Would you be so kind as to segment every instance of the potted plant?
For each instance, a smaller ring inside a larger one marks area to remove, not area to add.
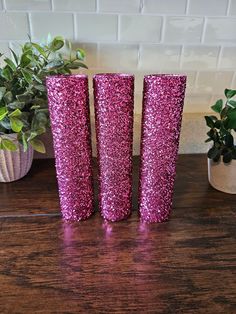
[[[217,100],[215,104],[210,108],[219,115],[217,116],[213,115],[205,116],[206,124],[210,129],[207,133],[208,137],[205,142],[212,142],[212,145],[208,151],[208,178],[211,185],[218,190],[228,193],[236,194],[236,147],[234,143],[234,134],[236,130],[236,102],[233,98],[236,94],[236,90],[225,89],[225,94],[226,100],[224,103],[222,99]]]
[[[41,153],[45,153],[45,148],[43,143],[38,137],[45,132],[49,126],[49,119],[45,81],[46,76],[57,74],[71,74],[72,69],[77,69],[81,67],[87,68],[83,62],[85,55],[83,49],[78,49],[73,53],[70,42],[65,41],[62,37],[58,36],[44,44],[39,44],[31,41],[31,39],[22,46],[19,56],[11,48],[12,58],[4,58],[5,64],[0,70],[0,182],[8,182],[16,180],[26,175],[31,166],[33,157],[33,151],[35,150]],[[61,50],[64,46],[68,48],[69,52],[68,58],[62,55]],[[0,58],[4,55],[0,53]]]

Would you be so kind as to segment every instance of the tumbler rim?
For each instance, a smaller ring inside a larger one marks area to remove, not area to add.
[[[100,77],[107,77],[105,76],[112,77],[121,77],[125,78],[128,77],[126,78],[134,77],[134,75],[133,74],[125,73],[114,73],[108,72],[106,73],[98,73],[93,76],[93,78]]]
[[[174,74],[168,73],[163,73],[159,74],[152,74],[144,75],[144,78],[156,78],[161,77],[159,78],[164,77],[180,77],[178,78],[182,77],[185,78],[188,76],[185,74],[176,74],[172,73]]]
[[[50,75],[46,76],[46,79],[55,78],[66,78],[70,77],[71,78],[75,77],[82,78],[87,78],[89,77],[85,74],[56,74],[54,75]]]

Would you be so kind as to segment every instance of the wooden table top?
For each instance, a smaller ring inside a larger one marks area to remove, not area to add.
[[[116,223],[105,223],[96,212],[88,221],[70,224],[63,222],[60,216],[54,165],[54,160],[36,160],[28,176],[17,182],[0,185],[0,313],[169,313],[236,313],[236,196],[219,192],[210,187],[207,180],[206,156],[201,155],[180,155],[178,162],[173,211],[170,221],[162,224],[140,224],[137,214],[137,205],[138,159],[134,158],[134,212],[127,221]]]

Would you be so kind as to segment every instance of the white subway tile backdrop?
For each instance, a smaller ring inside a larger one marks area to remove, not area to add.
[[[185,14],[186,8],[186,0],[174,0],[176,1],[170,0],[164,0],[166,1],[160,0],[145,0],[147,1],[143,1],[143,12],[146,13],[165,14],[169,15],[176,14],[180,15]]]
[[[6,10],[11,11],[9,10],[26,11],[28,10],[33,11],[47,11],[51,10],[51,4],[50,0],[35,1],[27,0],[19,0],[21,1],[13,0],[9,0],[5,2],[5,6]]]
[[[113,14],[89,14],[83,13],[85,14],[76,14],[75,19],[75,36],[77,40],[81,40],[85,41],[88,40],[89,42],[98,41],[117,41],[118,16]]]
[[[32,38],[36,40],[39,39],[44,39],[44,41],[47,37],[48,29],[49,31],[52,36],[55,36],[59,34],[69,39],[73,39],[73,30],[74,26],[73,19],[73,14],[71,13],[62,13],[54,12],[56,13],[46,12],[34,12],[29,14],[29,21],[31,32]]]
[[[236,0],[231,0],[231,2],[229,8],[229,15],[231,15],[236,16]]]
[[[124,13],[139,13],[140,7],[140,0],[100,0],[98,4],[99,6],[99,11],[102,12]]]
[[[53,2],[53,6],[54,10],[59,11],[68,11],[75,12],[73,11],[80,12],[94,12],[96,9],[96,0],[91,0],[87,1],[81,0],[69,0],[71,1],[63,0],[57,0]]]
[[[219,16],[227,14],[228,0],[190,0],[189,2],[188,13],[192,15],[196,15],[211,16],[219,15]]]
[[[173,43],[180,43],[178,44],[185,43],[183,44],[191,43],[195,43],[197,44],[201,42],[202,32],[203,31],[204,19],[201,17],[188,17],[182,16],[176,17],[170,16],[172,17],[166,17],[166,22],[164,34],[164,42]]]
[[[0,39],[3,40],[11,40],[28,39],[27,35],[29,32],[28,17],[27,13],[6,12],[0,12]]]
[[[27,40],[27,34],[31,35],[34,40],[44,40],[48,34],[64,36],[72,40],[75,47],[83,47],[87,53],[86,63],[89,67],[88,73],[91,77],[94,73],[106,71],[113,72],[124,71],[135,74],[136,78],[135,91],[135,113],[141,114],[142,90],[142,83],[143,75],[151,72],[184,73],[188,75],[187,93],[184,111],[187,117],[192,116],[190,125],[196,121],[194,128],[199,126],[204,112],[208,112],[212,102],[223,94],[224,88],[236,88],[236,0],[0,0],[0,52],[6,52],[8,46],[16,48],[16,43]],[[194,147],[183,151],[195,151]]]

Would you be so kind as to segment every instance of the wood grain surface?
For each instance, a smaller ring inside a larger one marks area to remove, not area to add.
[[[138,159],[134,157],[134,211],[127,221],[116,223],[105,223],[96,212],[89,220],[78,223],[64,223],[60,216],[54,165],[54,160],[35,160],[30,174],[20,181],[8,184],[0,184],[0,313],[165,313],[236,313],[236,235],[235,231],[236,221],[236,196],[221,193],[210,187],[207,180],[206,159],[204,155],[180,155],[178,162],[173,211],[170,221],[162,224],[140,224],[137,214]]]

